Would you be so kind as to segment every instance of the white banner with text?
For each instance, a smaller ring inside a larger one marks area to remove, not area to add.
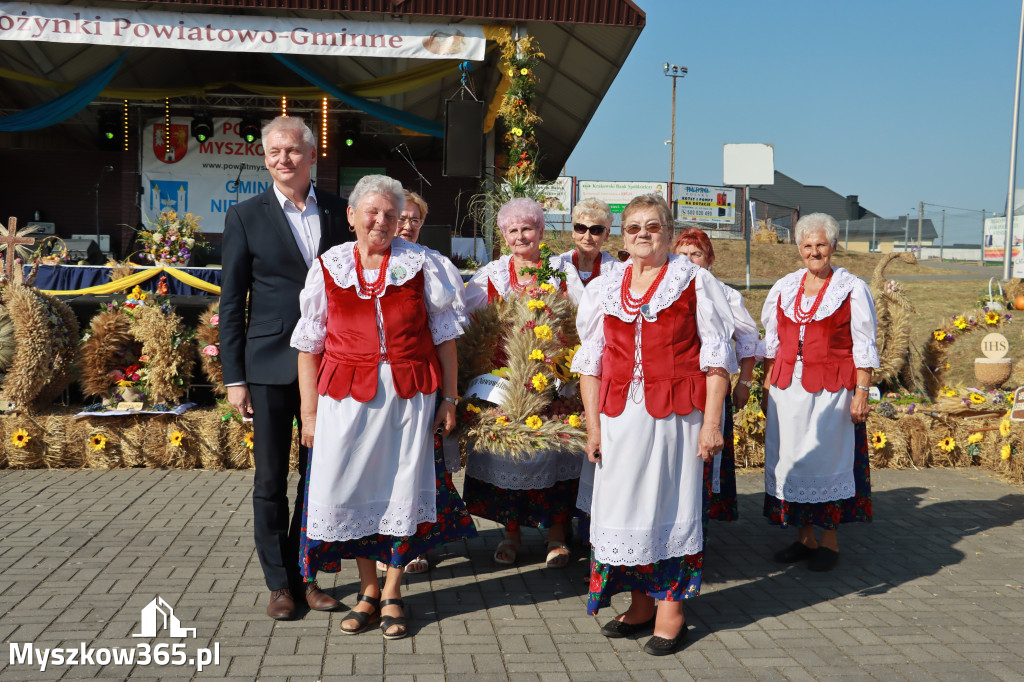
[[[0,2],[0,39],[28,42],[36,41],[212,51],[278,53],[360,57],[482,60],[486,52],[483,26],[468,24],[453,25],[432,23],[378,22],[353,21],[347,19],[214,14],[206,12],[172,12],[124,7],[90,7],[78,5],[52,5],[23,2]]]

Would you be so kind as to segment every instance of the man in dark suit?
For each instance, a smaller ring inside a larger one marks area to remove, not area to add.
[[[311,185],[310,171],[318,156],[311,130],[298,118],[278,117],[261,131],[266,163],[274,184],[261,194],[231,207],[226,215],[223,239],[223,280],[220,308],[220,336],[223,376],[231,405],[243,416],[253,416],[255,470],[253,499],[255,545],[270,593],[267,615],[283,621],[297,617],[296,599],[305,599],[310,609],[333,610],[341,604],[318,588],[316,582],[303,582],[299,572],[299,537],[308,449],[301,447],[296,501],[290,524],[287,490],[288,466],[294,420],[299,420],[300,398],[297,377],[297,351],[290,346],[290,338],[299,318],[299,296],[311,265],[327,248],[351,238],[346,219],[346,202]]]

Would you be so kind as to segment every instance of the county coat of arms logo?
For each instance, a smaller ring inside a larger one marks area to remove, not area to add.
[[[158,123],[153,126],[153,149],[157,158],[164,163],[173,164],[182,159],[187,154],[189,134],[189,126],[182,124],[171,124],[169,135],[165,136],[165,123]]]

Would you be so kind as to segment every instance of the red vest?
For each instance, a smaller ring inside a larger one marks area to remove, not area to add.
[[[664,418],[671,414],[688,415],[694,408],[704,412],[706,397],[706,374],[700,370],[700,340],[697,329],[695,284],[691,282],[677,300],[668,308],[659,312],[655,323],[643,322],[641,329],[641,347],[646,410],[654,418]],[[628,397],[635,361],[635,323],[627,323],[612,315],[604,315],[605,347],[602,360],[602,381],[599,405],[602,413],[611,417],[621,415]]]
[[[848,295],[837,311],[825,319],[813,321],[806,325],[803,344],[803,371],[801,383],[806,392],[815,393],[823,389],[830,392],[836,392],[842,387],[852,391],[856,385],[856,369],[852,352],[852,344],[850,300]],[[780,343],[771,375],[771,385],[785,389],[790,385],[799,347],[800,325],[784,314],[780,297],[777,307],[777,331]]]
[[[389,286],[380,300],[388,357],[381,357],[374,300],[360,298],[354,288],[340,288],[321,261],[328,301],[325,350],[320,363],[317,388],[320,395],[326,395],[337,400],[350,396],[359,402],[369,402],[376,396],[379,364],[382,359],[390,361],[395,389],[400,398],[409,399],[417,393],[431,394],[438,390],[442,382],[440,363],[430,331],[424,300],[424,276],[422,270],[403,286]]]

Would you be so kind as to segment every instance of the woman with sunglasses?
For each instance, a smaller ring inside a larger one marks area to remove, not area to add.
[[[727,394],[723,414],[723,450],[715,456],[712,466],[712,491],[709,518],[725,521],[738,519],[734,449],[734,430],[732,412],[733,405],[743,408],[749,400],[755,364],[763,355],[763,345],[760,341],[758,326],[747,309],[742,294],[716,278],[724,292],[733,316],[735,350],[740,369],[739,377],[731,397]],[[688,257],[695,265],[710,271],[715,259],[714,247],[705,231],[690,227],[676,238],[673,251],[678,255]]]
[[[598,276],[607,272],[616,261],[614,257],[601,250],[609,235],[613,218],[608,203],[589,196],[577,203],[573,208],[571,216],[573,225],[573,238],[576,248],[558,256],[565,263],[572,266],[585,287]]]
[[[727,300],[715,278],[685,258],[670,255],[672,216],[668,204],[658,194],[635,197],[625,208],[622,218],[625,246],[632,256],[585,290],[576,321],[582,344],[571,366],[580,376],[588,434],[588,460],[597,464],[591,510],[592,561],[588,612],[593,615],[617,593],[630,590],[633,599],[626,612],[602,626],[602,635],[616,639],[654,630],[644,649],[651,655],[667,655],[679,650],[688,633],[681,601],[699,594],[702,576],[707,463],[722,447],[722,407],[736,363],[731,343],[733,324]]]
[[[565,543],[566,529],[574,509],[582,458],[578,455],[557,451],[513,458],[470,450],[466,460],[464,498],[470,513],[502,524],[505,528],[504,537],[495,550],[492,560],[501,565],[511,565],[516,562],[521,543],[521,526],[548,528],[546,563],[548,568],[563,568],[569,563],[570,553]],[[534,275],[525,274],[522,269],[540,266],[540,245],[544,234],[545,220],[542,208],[535,200],[515,197],[498,211],[497,224],[511,253],[483,266],[466,285],[467,308],[471,311],[481,308],[497,298],[513,298],[540,284]],[[566,272],[567,290],[583,290],[575,271],[565,268],[558,258],[551,258],[551,266]],[[561,287],[563,283],[553,277],[546,283]]]

